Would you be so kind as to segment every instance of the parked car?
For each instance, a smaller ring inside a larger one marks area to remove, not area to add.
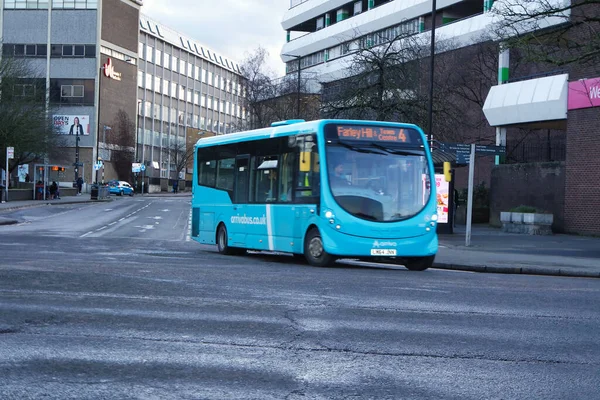
[[[119,181],[113,180],[108,183],[109,187],[109,193],[119,195],[121,196],[126,195],[133,196],[134,194],[134,190],[132,186],[127,182],[123,181]]]

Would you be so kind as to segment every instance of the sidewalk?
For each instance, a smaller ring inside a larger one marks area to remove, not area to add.
[[[483,225],[474,225],[472,229],[471,246],[465,247],[465,226],[457,226],[453,235],[439,234],[440,245],[434,268],[480,272],[582,277],[593,277],[600,278],[600,238],[558,234],[550,236],[535,236],[505,233],[498,229]],[[0,225],[13,224],[19,222],[2,216],[7,212],[18,209],[65,204],[94,203],[99,202],[90,198],[90,193],[80,196],[64,197],[59,200],[36,201],[32,200],[0,203]],[[191,192],[177,193],[163,193],[144,194],[143,197],[191,197]],[[114,195],[108,200],[103,201],[114,201]]]
[[[499,229],[490,227],[486,225],[475,225],[472,229],[471,246],[465,247],[465,226],[457,226],[453,235],[439,235],[440,248],[434,266],[438,268],[482,272],[587,277],[595,277],[600,278],[600,238],[558,234],[550,236],[538,236],[504,233]]]
[[[61,197],[60,199],[48,200],[34,200],[12,201],[0,203],[0,225],[8,225],[18,223],[18,221],[3,216],[3,214],[16,210],[37,207],[69,204],[90,203],[109,202],[115,200],[115,195],[111,195],[107,200],[91,200],[91,196],[90,193],[82,193],[82,196],[73,196]],[[160,192],[162,193],[145,193],[142,197],[191,197],[191,192],[186,192],[174,194],[174,193]],[[142,195],[136,193],[135,197],[142,196]]]

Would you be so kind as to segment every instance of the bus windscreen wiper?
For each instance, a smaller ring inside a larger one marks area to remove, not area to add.
[[[425,151],[413,149],[393,149],[383,146],[382,145],[375,142],[370,142],[370,145],[377,148],[389,153],[399,155],[412,156],[410,155],[419,156],[423,156]]]

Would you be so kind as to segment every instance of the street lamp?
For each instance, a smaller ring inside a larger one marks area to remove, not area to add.
[[[429,94],[428,117],[428,139],[430,143],[430,149],[432,148],[433,142],[432,123],[433,103],[434,81],[434,68],[435,46],[435,38],[436,16],[436,0],[432,0],[432,20],[431,39],[430,62],[430,87]]]
[[[106,151],[106,132],[107,130],[111,130],[113,129],[109,126],[104,125],[103,128],[103,147]],[[102,176],[102,184],[104,184],[105,173],[104,160],[105,157],[103,157]],[[98,148],[98,152],[99,154],[99,150]]]
[[[75,175],[75,182],[77,182],[79,177],[79,169],[78,171],[79,165],[79,143],[80,139],[79,134],[79,129],[75,129],[76,131],[76,145],[75,164],[75,169],[74,167]]]
[[[298,55],[286,54],[285,53],[281,55],[285,56],[295,58],[298,60],[297,72],[298,72],[297,79],[297,104],[296,117],[300,119],[300,93],[301,71],[301,58],[303,57]]]

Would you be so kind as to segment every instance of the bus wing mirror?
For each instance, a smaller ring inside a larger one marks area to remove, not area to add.
[[[311,152],[305,151],[301,152],[300,153],[299,168],[300,172],[310,172],[311,168]]]

